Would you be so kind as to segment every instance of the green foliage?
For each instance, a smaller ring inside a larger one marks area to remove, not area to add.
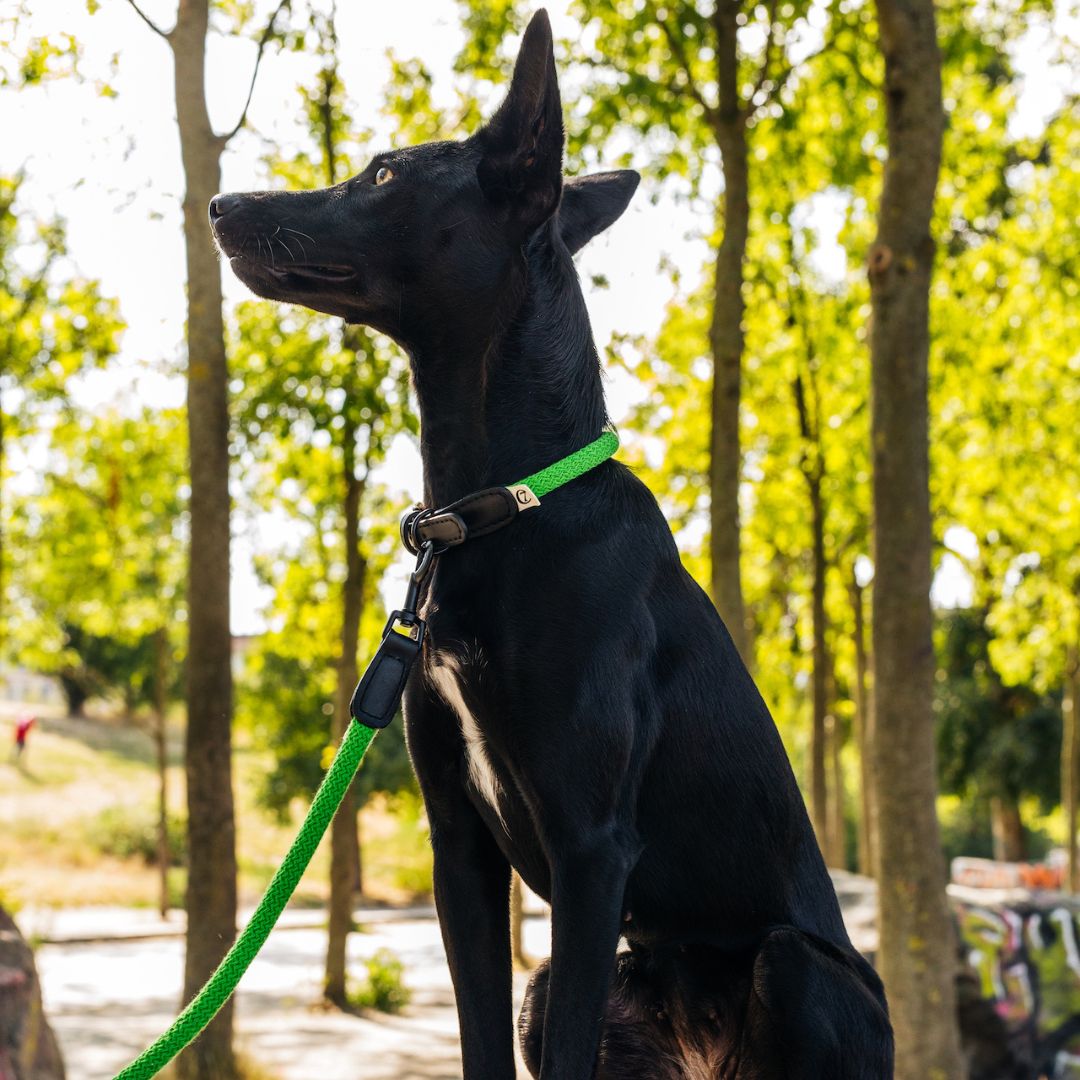
[[[952,795],[941,795],[938,800],[938,815],[942,848],[947,861],[960,856],[993,858],[995,854],[989,807],[985,800],[968,798]],[[1031,808],[1026,805],[1021,808],[1030,824],[1025,824],[1023,831],[1025,856],[1032,861],[1043,860],[1056,845],[1055,837],[1030,813]]]
[[[30,21],[30,9],[26,0],[17,0],[0,13],[0,88],[24,89],[52,80],[70,77],[77,74],[82,52],[80,44],[70,33],[60,32],[32,37],[25,29]]]
[[[103,364],[115,353],[121,326],[115,302],[101,296],[97,283],[61,274],[67,254],[65,228],[60,219],[37,223],[19,208],[22,177],[0,178],[0,433],[0,499],[6,504],[0,521],[4,539],[0,554],[0,638],[5,660],[25,649],[23,660],[44,660],[43,670],[53,671],[80,666],[72,651],[66,647],[64,627],[73,625],[68,606],[43,610],[44,595],[37,588],[47,577],[55,588],[44,591],[70,599],[75,586],[70,576],[62,584],[43,553],[52,553],[52,539],[65,543],[63,536],[42,536],[37,527],[49,515],[21,500],[13,513],[7,482],[12,443],[41,432],[47,423],[54,422],[67,397],[69,380],[83,371]],[[107,550],[102,550],[98,559],[109,559]]]
[[[70,662],[55,670],[68,704],[69,715],[80,715],[85,702],[92,698],[105,696],[115,690],[120,692],[128,709],[152,702],[153,643],[149,637],[131,643],[109,636],[90,633],[81,626],[69,623],[61,626],[63,645],[62,655],[71,656]]]
[[[363,982],[349,991],[349,1005],[359,1009],[371,1009],[392,1014],[399,1012],[410,1002],[411,993],[403,982],[404,966],[398,957],[389,949],[380,949],[364,963],[365,977]]]
[[[156,865],[158,857],[157,809],[146,804],[133,806],[125,804],[116,804],[106,808],[83,824],[87,844],[102,854],[124,859],[141,858],[147,865]],[[186,821],[182,818],[170,815],[167,821],[169,866],[181,866],[186,863],[187,851]]]
[[[996,796],[1015,804],[1027,796],[1037,796],[1046,811],[1059,799],[1059,761],[1061,746],[1060,704],[1027,686],[1005,686],[990,660],[990,636],[983,611],[954,611],[943,618],[938,627],[939,671],[935,703],[940,790],[984,802]]]
[[[47,468],[36,491],[20,496],[12,530],[14,634],[18,657],[29,667],[63,676],[72,689],[85,697],[117,691],[129,707],[148,701],[155,663],[150,637],[163,626],[179,637],[184,609],[184,564],[186,487],[176,483],[186,472],[186,437],[182,414],[175,410],[127,415],[109,409],[99,414],[61,415],[51,430],[46,452]]]
[[[334,671],[332,657],[312,655],[309,640],[298,640],[291,648],[306,655],[282,655],[274,649],[285,648],[279,635],[273,635],[250,656],[248,670],[239,687],[237,707],[238,720],[252,730],[257,745],[271,749],[275,766],[261,777],[257,801],[280,818],[287,821],[294,798],[309,801],[320,782],[335,748],[330,736],[334,689]],[[352,788],[360,805],[376,792],[393,794],[416,787],[404,742],[403,725],[399,720],[380,733],[367,754]]]
[[[393,824],[392,830],[370,831],[363,836],[363,851],[366,875],[389,883],[406,898],[429,898],[433,893],[432,862],[429,828],[422,798],[414,786],[382,800],[376,798],[376,805],[381,803]],[[369,755],[374,752],[386,734],[396,729],[400,732],[401,725],[393,724],[373,742]],[[407,763],[402,748],[403,765]],[[367,757],[362,771],[367,770]]]
[[[66,228],[59,219],[35,223],[19,206],[19,192],[24,179],[0,177],[0,386],[8,408],[6,438],[13,438],[42,422],[42,406],[64,401],[68,380],[87,368],[101,365],[115,353],[122,326],[115,301],[103,297],[96,282],[62,274],[62,264],[67,255]]]

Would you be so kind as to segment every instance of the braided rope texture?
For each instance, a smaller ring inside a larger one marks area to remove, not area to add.
[[[248,923],[211,977],[163,1035],[117,1075],[114,1080],[147,1080],[154,1076],[205,1028],[234,991],[239,981],[265,942],[291,896],[344,796],[376,732],[352,721],[318,790],[297,835]]]
[[[518,482],[528,486],[537,498],[541,499],[552,491],[596,467],[612,456],[620,448],[617,433],[608,429],[598,439],[566,457]]]

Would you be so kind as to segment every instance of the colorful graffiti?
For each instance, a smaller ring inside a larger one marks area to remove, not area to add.
[[[952,896],[968,969],[961,983],[961,999],[968,990],[965,1042],[986,1052],[980,1080],[1080,1080],[1080,931],[1077,924],[1079,910],[1054,898],[997,904]],[[1005,1045],[989,1046],[995,1039]]]

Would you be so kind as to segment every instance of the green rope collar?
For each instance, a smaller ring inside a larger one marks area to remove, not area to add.
[[[615,454],[620,446],[618,436],[614,429],[608,428],[597,439],[564,458],[518,482],[512,487],[527,486],[539,500],[556,489],[577,478],[601,464]]]

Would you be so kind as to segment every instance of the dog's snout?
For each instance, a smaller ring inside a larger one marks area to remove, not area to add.
[[[239,195],[231,194],[218,194],[212,198],[209,204],[209,216],[212,224],[240,205],[241,199]]]

